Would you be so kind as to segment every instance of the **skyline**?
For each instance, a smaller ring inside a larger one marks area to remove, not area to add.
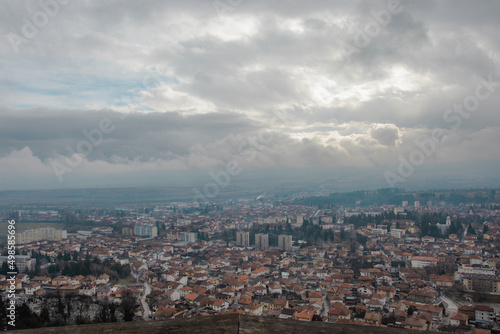
[[[362,189],[368,180],[376,187],[431,187],[439,181],[498,186],[500,119],[495,107],[500,101],[499,43],[496,38],[498,3],[486,0],[478,4],[465,1],[391,2],[381,1],[340,3],[329,1],[306,2],[293,0],[257,1],[149,1],[141,4],[132,1],[84,2],[52,1],[25,1],[2,3],[0,30],[4,43],[0,43],[0,190],[169,185],[179,183],[206,185],[224,173],[231,176],[229,182],[276,175],[291,180],[309,174],[336,179],[353,177],[351,189]]]

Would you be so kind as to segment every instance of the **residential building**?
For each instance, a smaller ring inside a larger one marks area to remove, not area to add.
[[[427,256],[413,256],[411,259],[411,266],[414,268],[425,268],[430,266],[434,266],[436,265],[438,261],[436,258]]]
[[[16,234],[16,244],[24,244],[36,241],[41,241],[45,240],[52,241],[59,241],[67,238],[67,230],[57,229],[50,227],[46,227],[44,228],[32,229],[21,232]]]
[[[197,241],[197,233],[191,232],[181,232],[179,235],[179,240],[182,242],[192,243],[196,243]]]
[[[31,258],[27,255],[15,255],[15,264],[19,271],[22,272],[27,272],[32,270],[35,268],[36,260]],[[8,261],[8,256],[0,256],[0,267],[4,262]]]
[[[495,312],[493,308],[489,306],[485,305],[476,305],[475,308],[475,318],[476,322],[481,322],[489,324],[493,324],[495,317]]]
[[[292,235],[279,235],[278,238],[278,248],[281,250],[286,251],[290,251],[292,248]]]
[[[249,247],[250,245],[250,233],[247,231],[237,231],[236,234],[236,245],[238,246],[245,247]]]
[[[141,236],[145,236],[154,237],[158,236],[158,233],[156,225],[144,224],[137,224],[134,229],[135,235]]]
[[[259,233],[255,235],[255,248],[260,249],[265,249],[269,248],[269,238],[268,234]]]

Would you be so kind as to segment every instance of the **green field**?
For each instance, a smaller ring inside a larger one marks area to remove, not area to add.
[[[16,232],[22,232],[29,229],[33,229],[45,227],[64,228],[64,224],[62,223],[51,222],[31,223],[16,222],[15,226],[16,228]],[[8,224],[7,221],[5,221],[0,223],[0,235],[7,235],[8,228]]]

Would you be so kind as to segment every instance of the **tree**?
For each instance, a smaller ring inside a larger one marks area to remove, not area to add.
[[[28,305],[26,303],[22,303],[16,310],[17,315],[16,319],[23,319],[20,321],[16,321],[16,329],[20,329],[35,328],[41,327],[41,324],[39,316],[36,313],[32,312]]]
[[[483,234],[485,234],[489,232],[489,228],[488,225],[484,225],[483,230]]]
[[[476,235],[476,232],[474,228],[473,228],[471,223],[470,222],[467,230],[467,233],[470,235]]]
[[[50,314],[48,308],[45,306],[43,306],[40,315],[40,320],[43,324],[43,326],[49,326],[51,321],[50,316]]]
[[[7,328],[7,312],[3,299],[3,298],[0,294],[0,330],[6,330]]]
[[[121,310],[124,316],[124,321],[132,321],[136,310],[138,308],[138,304],[136,299],[130,292],[126,292],[124,296],[122,298],[120,305]]]

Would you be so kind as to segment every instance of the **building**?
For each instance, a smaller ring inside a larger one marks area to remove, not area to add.
[[[31,271],[35,269],[36,260],[31,258],[27,255],[15,255],[15,264],[19,271],[20,272],[26,272]],[[8,256],[0,256],[0,267],[4,262],[8,261]]]
[[[463,274],[463,285],[466,290],[471,291],[482,292],[494,294],[500,294],[500,277],[493,275],[468,274],[467,274]]]
[[[475,318],[476,322],[481,322],[489,324],[493,324],[495,317],[495,313],[493,308],[489,306],[485,305],[476,305],[475,308]]]
[[[297,224],[300,228],[303,224],[303,217],[304,219],[303,215],[297,215],[296,220],[296,226]]]
[[[265,249],[269,248],[269,238],[268,234],[267,234],[260,233],[255,235],[255,248],[261,249]]]
[[[290,251],[292,248],[292,235],[279,235],[278,238],[278,248],[281,250],[286,251]]]
[[[457,273],[462,276],[466,274],[487,275],[491,275],[495,276],[496,272],[495,268],[486,267],[482,267],[479,265],[461,265],[458,269]]]
[[[390,235],[395,238],[401,239],[405,234],[405,230],[403,229],[391,229],[390,231]]]
[[[155,225],[137,224],[135,227],[134,231],[135,235],[141,236],[145,236],[154,237],[158,236],[158,233],[157,228]]]
[[[445,224],[436,224],[436,225],[440,231],[443,235],[447,234],[448,231],[451,225],[451,218],[448,216],[447,216]]]
[[[411,259],[411,266],[414,268],[425,268],[430,266],[434,266],[436,265],[438,261],[437,259],[433,257],[423,256],[413,256]]]
[[[248,247],[250,246],[250,233],[247,231],[237,231],[236,234],[236,244],[237,246]]]
[[[179,235],[179,240],[182,242],[192,243],[196,243],[197,241],[197,233],[191,232],[181,232]]]
[[[57,229],[50,227],[46,227],[44,228],[32,229],[21,232],[16,234],[16,243],[21,244],[30,243],[30,242],[47,240],[52,241],[59,241],[67,238],[67,230]]]

